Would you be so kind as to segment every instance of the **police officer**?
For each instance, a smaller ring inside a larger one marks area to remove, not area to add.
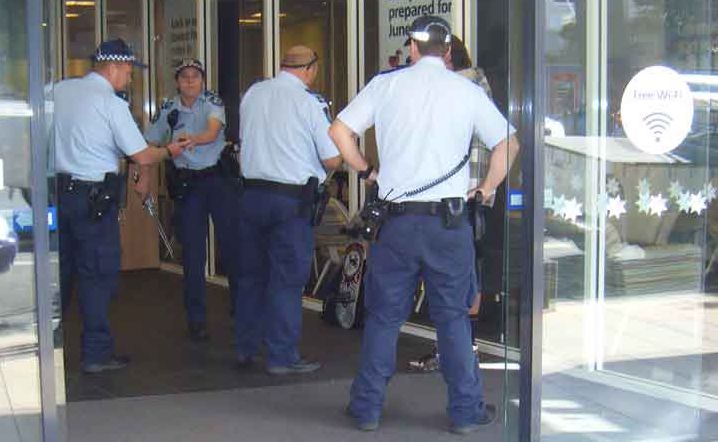
[[[172,99],[164,102],[145,136],[149,142],[158,142],[171,136],[173,140],[190,140],[194,147],[187,150],[168,164],[168,190],[175,203],[175,223],[178,236],[183,246],[182,255],[184,286],[184,300],[189,336],[193,341],[206,341],[209,337],[206,327],[206,297],[205,272],[208,219],[210,214],[217,233],[223,262],[228,270],[231,294],[235,287],[231,263],[234,258],[234,243],[231,227],[232,212],[236,206],[236,197],[227,180],[223,179],[218,161],[225,144],[224,128],[226,124],[224,104],[216,94],[205,89],[205,73],[202,63],[195,59],[184,59],[175,67],[175,78],[179,94]]]
[[[425,16],[415,20],[410,27],[412,66],[376,76],[340,114],[329,131],[345,161],[362,176],[378,183],[380,196],[392,198],[382,204],[388,216],[370,250],[365,285],[366,316],[359,370],[352,386],[347,410],[362,431],[378,429],[387,384],[395,370],[396,344],[400,327],[410,313],[415,288],[420,277],[424,279],[431,317],[437,328],[442,373],[448,386],[450,430],[462,435],[494,420],[495,408],[484,403],[482,382],[472,347],[468,310],[475,293],[473,288],[474,247],[465,204],[469,180],[468,151],[473,133],[493,150],[489,173],[476,190],[489,197],[504,178],[518,148],[511,128],[480,87],[446,68],[444,60],[451,38],[450,25],[440,17]],[[356,138],[372,125],[376,126],[380,171],[373,171],[358,149]]]
[[[146,67],[136,60],[130,48],[121,39],[103,42],[92,57],[94,64],[94,70],[82,78],[62,81],[54,89],[54,132],[56,156],[56,169],[58,173],[61,284],[64,307],[68,304],[76,280],[83,323],[82,344],[82,364],[84,372],[93,373],[123,368],[130,360],[126,357],[115,355],[108,317],[108,311],[111,298],[117,289],[120,255],[118,215],[119,188],[122,184],[118,174],[119,157],[126,155],[141,165],[148,165],[179,154],[192,142],[172,143],[162,148],[147,145],[130,112],[127,102],[115,94],[128,86],[134,65]],[[139,186],[136,191],[142,193],[147,191]]]
[[[310,271],[313,249],[313,236],[309,211],[317,181],[326,179],[325,169],[337,169],[341,164],[339,153],[328,135],[330,121],[327,102],[308,89],[318,75],[318,58],[315,52],[303,45],[288,49],[281,62],[282,70],[275,78],[257,83],[247,91],[240,105],[241,164],[245,187],[240,203],[239,242],[242,246],[239,255],[239,284],[236,313],[237,362],[241,366],[256,360],[262,339],[266,346],[266,370],[275,375],[312,372],[320,368],[320,364],[302,359],[298,350],[301,328],[301,295]]]

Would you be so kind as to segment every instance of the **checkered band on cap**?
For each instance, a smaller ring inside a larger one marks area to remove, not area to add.
[[[94,62],[130,62],[139,67],[145,67],[147,66],[140,62],[134,54],[131,47],[121,39],[115,39],[113,40],[105,41],[100,44],[91,58]]]
[[[99,53],[94,56],[95,61],[102,62],[102,61],[121,62],[132,62],[136,60],[136,58],[134,55],[130,55],[108,54]]]

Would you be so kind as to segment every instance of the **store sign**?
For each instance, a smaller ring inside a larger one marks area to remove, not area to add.
[[[430,15],[442,17],[452,25],[452,0],[384,0],[379,3],[379,61],[380,71],[406,65],[409,54],[409,48],[404,46],[411,23],[417,18],[424,15]]]
[[[633,77],[624,91],[621,104],[621,117],[624,130],[629,140],[639,149],[652,154],[662,154],[672,151],[681,144],[690,131],[692,125],[694,110],[693,97],[687,84],[675,70],[661,66],[652,66],[642,70]]]

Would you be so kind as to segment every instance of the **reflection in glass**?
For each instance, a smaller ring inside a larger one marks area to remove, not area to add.
[[[138,59],[145,60],[143,43],[142,0],[107,0],[105,6],[107,27],[105,40],[121,38],[130,46]],[[142,79],[143,72],[135,69],[133,81],[130,83],[128,93],[131,110],[136,121],[143,122],[144,83]]]
[[[32,114],[28,99],[28,53],[26,8],[24,3],[0,2],[0,374],[0,438],[4,441],[40,441],[42,437],[37,322],[34,282],[32,216],[29,194],[31,173],[30,119]]]
[[[66,62],[65,71],[66,77],[80,77],[87,73],[91,68],[91,62],[89,57],[94,53],[97,44],[96,39],[96,2],[74,2],[65,0],[64,4],[65,20],[65,46]]]
[[[544,262],[547,289],[544,315],[543,392],[543,438],[549,441],[571,433],[609,435],[611,440],[632,440],[671,436],[712,441],[718,434],[718,429],[701,416],[718,405],[718,390],[714,385],[716,348],[711,331],[716,319],[711,305],[716,282],[714,225],[715,195],[716,102],[709,94],[714,68],[711,1],[625,1],[605,2],[605,10],[584,2],[549,2],[545,32],[546,49],[545,224]],[[626,85],[641,69],[658,64],[676,70],[690,87],[695,107],[693,126],[685,141],[668,155],[654,155],[638,149],[622,128],[621,101]],[[608,27],[596,26],[604,19]]]

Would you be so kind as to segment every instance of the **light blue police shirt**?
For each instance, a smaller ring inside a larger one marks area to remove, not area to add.
[[[105,173],[118,173],[118,159],[125,155],[131,156],[145,149],[147,145],[129,110],[128,103],[117,96],[111,84],[103,77],[94,71],[81,78],[61,81],[54,88],[55,167],[57,172],[70,174],[73,178],[88,181],[103,181]]]
[[[210,118],[218,120],[223,126],[215,140],[209,143],[196,145],[193,149],[187,149],[179,156],[173,160],[176,167],[198,170],[213,166],[217,163],[225,144],[224,128],[226,121],[224,105],[221,99],[214,93],[210,91],[204,91],[194,102],[190,107],[183,105],[179,95],[170,100],[163,103],[160,110],[145,134],[146,139],[152,144],[161,144],[169,141],[170,129],[166,116],[175,109],[179,111],[177,123],[172,133],[173,141],[177,139],[184,133],[192,135],[199,134],[207,130],[208,123]]]
[[[480,86],[446,68],[442,59],[425,55],[413,66],[377,75],[337,117],[360,137],[372,125],[376,126],[379,163],[378,182],[381,196],[398,201],[439,201],[444,198],[457,197],[466,198],[469,181],[469,167],[465,166],[449,179],[421,193],[410,197],[402,196],[405,192],[419,188],[445,175],[457,166],[468,152],[473,134],[477,135],[488,147],[493,148],[515,131],[495,106]]]
[[[321,161],[338,156],[339,152],[327,133],[330,122],[327,103],[318,95],[310,91],[299,78],[283,70],[275,78],[257,83],[247,91],[240,105],[240,136],[241,142],[240,161],[243,177],[253,179],[260,179],[289,184],[305,184],[310,177],[315,176],[322,182],[327,176]]]

